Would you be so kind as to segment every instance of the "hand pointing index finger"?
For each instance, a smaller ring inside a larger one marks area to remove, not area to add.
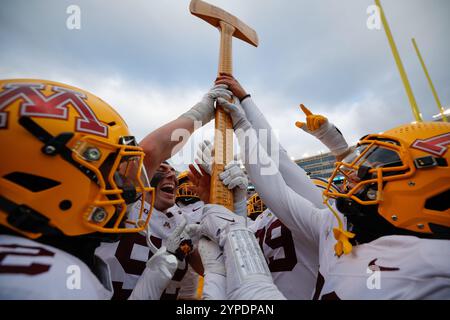
[[[301,103],[300,107],[302,111],[303,111],[306,116],[310,116],[314,114],[306,107],[302,104]]]

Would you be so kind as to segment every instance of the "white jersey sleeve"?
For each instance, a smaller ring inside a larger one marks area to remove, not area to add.
[[[89,300],[110,299],[113,293],[110,283],[102,284],[85,263],[73,256],[61,250],[25,238],[5,235],[0,235],[0,300],[7,299],[65,299],[84,299]],[[103,278],[109,281],[109,275],[107,274]]]
[[[197,290],[198,288],[200,275],[188,264],[188,269],[180,284],[180,290],[178,295],[178,299],[183,300],[195,300],[198,298],[197,295]]]
[[[226,278],[224,275],[213,273],[207,273],[204,277],[204,284],[202,296],[202,300],[227,300],[226,289]]]
[[[248,174],[264,203],[270,208],[285,225],[289,225],[291,230],[297,230],[302,237],[318,243],[319,239],[319,235],[324,217],[331,213],[326,209],[319,209],[303,197],[294,191],[287,185],[278,168],[259,143],[254,129],[251,128],[246,131],[240,130],[236,130],[236,134],[241,148],[244,152],[244,163]],[[313,185],[313,188],[319,189]]]
[[[304,170],[292,161],[289,157],[286,150],[282,147],[265,117],[251,98],[247,98],[242,102],[242,106],[246,114],[249,121],[256,132],[258,139],[262,139],[267,140],[267,143],[260,141],[260,145],[264,148],[268,155],[274,162],[276,165],[279,164],[279,171],[286,183],[292,190],[311,202],[315,206],[318,208],[325,208],[321,193],[313,183]]]

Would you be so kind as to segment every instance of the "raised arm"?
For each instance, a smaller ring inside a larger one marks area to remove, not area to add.
[[[160,163],[170,158],[182,149],[195,129],[205,125],[213,119],[215,114],[214,103],[217,98],[220,97],[227,99],[231,98],[232,93],[226,89],[226,85],[216,85],[204,96],[200,102],[178,118],[166,124],[147,135],[140,143],[146,154],[144,161],[148,176],[153,176]]]
[[[231,104],[224,100],[219,98],[218,101],[231,116],[235,130],[241,149],[244,153],[244,164],[247,170],[248,175],[266,204],[277,216],[284,224],[297,228],[306,236],[318,241],[321,223],[323,216],[322,211],[312,204],[311,202],[292,190],[287,184],[280,173],[277,166],[274,162],[268,155],[264,148],[260,146],[256,133],[246,118],[245,113],[241,107],[237,104]]]
[[[286,151],[279,142],[272,128],[263,114],[256,105],[251,97],[242,87],[237,80],[230,76],[226,75],[221,75],[216,82],[218,84],[226,84],[233,93],[240,101],[248,120],[254,129],[261,145],[275,164],[279,164],[279,171],[286,183],[291,189],[311,202],[318,208],[325,208],[320,190],[315,186],[304,170],[292,161],[289,157]]]

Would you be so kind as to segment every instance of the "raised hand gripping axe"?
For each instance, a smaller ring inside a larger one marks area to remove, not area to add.
[[[204,20],[219,29],[221,35],[218,73],[225,73],[232,74],[232,40],[233,36],[242,40],[256,47],[258,46],[258,37],[255,31],[236,17],[217,7],[200,0],[192,0],[190,4],[190,12],[194,15]],[[231,118],[225,112],[221,107],[216,108],[215,123],[215,139],[214,137],[215,153],[211,178],[210,203],[222,205],[233,211],[233,193],[223,185],[219,178],[219,174],[224,171],[225,166],[233,159],[233,131]]]

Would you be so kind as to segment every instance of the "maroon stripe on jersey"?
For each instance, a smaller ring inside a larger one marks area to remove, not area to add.
[[[341,300],[334,291],[333,292],[326,294],[324,294],[321,298],[321,300]]]
[[[169,294],[164,291],[160,298],[160,300],[177,300],[178,294],[179,294],[180,288],[176,288],[176,292],[173,294]]]
[[[315,292],[313,296],[313,300],[318,300],[320,296],[320,294],[323,288],[325,280],[323,276],[322,276],[320,272],[318,272],[318,274],[316,284]]]
[[[131,294],[133,290],[129,289],[124,289],[122,288],[123,284],[123,282],[113,281],[112,284],[113,284],[114,294],[111,300],[127,300]]]
[[[373,260],[368,264],[369,269],[373,271],[399,271],[400,269],[401,268],[395,267],[386,267],[377,265],[376,262],[378,260],[377,258]]]

